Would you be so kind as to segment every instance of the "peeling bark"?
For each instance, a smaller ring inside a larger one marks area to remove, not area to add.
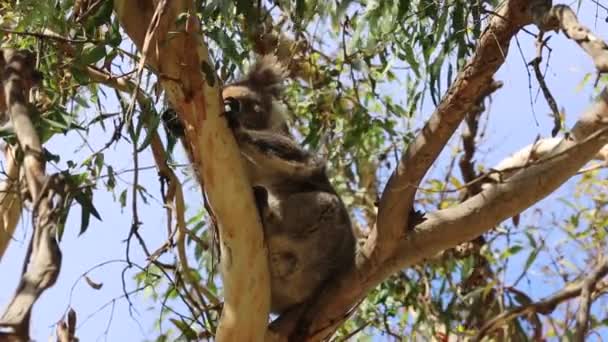
[[[15,149],[7,144],[4,149],[5,155],[5,162],[4,166],[7,178],[0,183],[0,261],[10,242],[20,218],[22,206],[20,175],[20,168],[14,155]]]

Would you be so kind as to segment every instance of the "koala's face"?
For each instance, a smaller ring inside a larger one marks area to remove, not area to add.
[[[240,124],[247,129],[260,130],[267,129],[272,127],[273,105],[273,99],[271,95],[264,95],[256,91],[245,84],[227,85],[222,91],[222,96],[225,102],[231,107],[230,109],[238,113],[238,119]]]
[[[271,130],[283,133],[287,133],[287,127],[285,121],[284,111],[282,107],[279,103],[279,99],[282,89],[281,84],[286,72],[274,56],[267,55],[258,59],[244,78],[234,83],[226,85],[222,90],[222,96],[224,101],[237,116],[238,121],[244,128],[254,130]]]

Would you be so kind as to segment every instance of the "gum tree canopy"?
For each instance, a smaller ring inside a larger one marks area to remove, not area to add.
[[[5,301],[0,320],[0,341],[26,341],[54,322],[52,338],[62,342],[94,339],[102,328],[89,331],[97,321],[111,340],[141,340],[138,327],[153,331],[148,340],[270,341],[385,338],[401,340],[538,340],[564,338],[580,341],[608,336],[608,306],[602,296],[608,290],[606,167],[608,157],[608,94],[602,74],[608,70],[608,45],[593,31],[604,32],[608,6],[601,1],[578,1],[570,6],[541,0],[467,1],[463,0],[339,1],[83,0],[21,1],[0,2],[0,53],[3,160],[0,205],[0,279],[16,279],[0,286]],[[326,159],[332,182],[347,206],[359,240],[355,266],[330,283],[301,311],[290,311],[278,317],[269,316],[269,271],[262,227],[235,140],[222,114],[221,85],[240,76],[256,56],[274,54],[289,72],[283,102],[293,134],[303,146]],[[171,107],[185,127],[185,138],[179,142],[166,131],[160,117]],[[106,307],[70,299],[77,292],[93,297],[108,295],[113,309],[110,317],[95,315]],[[507,92],[519,78],[526,89],[509,98],[513,108],[490,108],[491,100]],[[554,61],[565,60],[586,71],[573,83]],[[84,262],[83,256],[100,256],[79,275],[67,271]],[[80,247],[90,233],[105,236],[92,247]],[[46,307],[45,291],[59,291],[54,307]],[[573,108],[566,94],[588,102],[585,109]],[[505,73],[496,73],[512,55],[518,62]],[[8,257],[9,245],[19,253],[19,262]],[[80,235],[68,249],[64,239]],[[566,182],[568,186],[539,203]],[[104,285],[119,284],[110,294]],[[144,315],[133,313],[147,308],[153,313]],[[115,315],[114,306],[129,308]]]

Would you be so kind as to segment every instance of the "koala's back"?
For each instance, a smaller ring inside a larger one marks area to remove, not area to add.
[[[269,213],[264,218],[265,233],[267,238],[271,268],[271,311],[281,312],[291,306],[305,301],[313,295],[326,280],[351,266],[354,261],[355,251],[355,239],[348,214],[339,197],[334,193],[318,191],[291,194],[274,201],[270,201]]]

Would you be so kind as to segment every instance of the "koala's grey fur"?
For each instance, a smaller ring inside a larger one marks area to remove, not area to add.
[[[355,256],[355,238],[348,213],[342,201],[329,181],[325,171],[325,162],[303,149],[289,134],[285,120],[277,108],[277,98],[280,94],[284,71],[273,56],[264,56],[254,65],[245,78],[223,88],[222,95],[225,101],[232,101],[236,108],[228,108],[225,114],[232,128],[244,159],[247,171],[253,186],[257,204],[262,219],[269,256],[271,276],[271,312],[280,313],[293,306],[305,302],[315,295],[323,284],[338,273],[351,267]]]

